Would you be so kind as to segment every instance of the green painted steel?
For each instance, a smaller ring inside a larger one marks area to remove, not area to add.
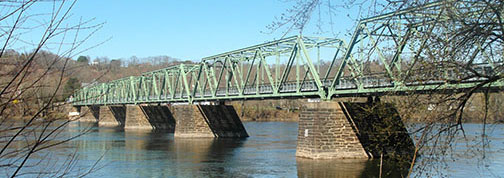
[[[485,49],[475,47],[482,55],[475,59],[481,64],[473,64],[470,68],[458,66],[446,59],[430,58],[422,48],[430,38],[426,37],[428,33],[435,31],[439,23],[449,22],[448,12],[449,8],[457,8],[457,14],[471,19],[476,14],[484,13],[484,7],[474,6],[468,7],[453,5],[453,1],[441,1],[427,4],[423,6],[389,13],[360,20],[349,42],[334,38],[294,36],[219,54],[203,58],[199,64],[181,64],[158,70],[105,83],[84,87],[73,95],[74,105],[106,105],[121,104],[195,102],[231,100],[296,98],[305,97],[326,100],[346,96],[362,96],[436,91],[443,92],[457,92],[480,85],[484,88],[499,90],[504,86],[504,81],[498,80],[485,84],[489,79],[481,76],[500,74],[502,69],[495,68],[496,64],[502,64],[502,59],[495,61],[485,58]],[[432,65],[419,65],[429,59]],[[469,76],[477,71],[480,76]],[[425,66],[432,66],[427,71]]]

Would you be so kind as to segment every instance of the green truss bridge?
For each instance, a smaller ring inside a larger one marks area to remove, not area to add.
[[[336,38],[294,36],[219,54],[203,58],[199,63],[181,64],[162,69],[82,88],[73,95],[72,103],[80,121],[97,121],[99,126],[122,126],[126,129],[166,129],[172,131],[175,137],[248,137],[247,133],[234,107],[221,101],[268,99],[319,98],[320,102],[306,102],[299,113],[298,138],[296,156],[316,159],[349,158],[370,158],[383,156],[383,149],[388,156],[414,152],[414,145],[394,105],[369,100],[365,103],[330,101],[335,98],[426,93],[449,93],[491,91],[501,91],[504,86],[503,75],[502,47],[500,43],[491,44],[486,39],[464,46],[462,51],[453,50],[449,35],[455,31],[467,28],[467,24],[452,20],[461,17],[467,22],[484,19],[489,22],[504,21],[501,17],[495,16],[485,2],[475,1],[449,1],[431,2],[422,6],[393,12],[360,20],[357,24],[353,34],[348,41]],[[386,128],[388,132],[378,132]]]
[[[347,41],[335,38],[295,36],[252,46],[203,58],[199,64],[182,64],[105,83],[84,87],[74,95],[74,105],[96,105],[119,104],[195,102],[283,98],[319,98],[323,100],[346,96],[362,96],[436,91],[443,92],[455,92],[474,87],[485,82],[484,87],[498,90],[503,84],[502,80],[490,81],[491,76],[502,73],[502,56],[496,59],[489,56],[488,48],[476,46],[472,50],[480,52],[470,65],[463,62],[467,58],[452,59],[444,59],[425,49],[424,45],[441,37],[433,33],[446,28],[440,24],[450,21],[450,12],[454,11],[469,18],[479,13],[485,13],[484,6],[467,7],[463,10],[462,2],[458,4],[447,6],[448,1],[441,1],[414,8],[389,13],[360,20],[357,24],[352,37]]]

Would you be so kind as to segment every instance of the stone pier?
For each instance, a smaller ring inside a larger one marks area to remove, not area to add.
[[[125,125],[126,113],[126,107],[121,105],[116,105],[118,106],[100,106],[100,110],[99,114],[100,114],[99,118],[100,118],[98,125],[108,127],[123,126]]]
[[[171,112],[168,107],[169,106],[163,105],[158,106],[156,105],[148,105],[146,106],[141,106],[141,108],[144,113],[147,117],[150,124],[154,129],[159,129],[166,130],[171,133],[175,132],[176,123],[174,118]]]
[[[223,105],[177,105],[171,107],[176,121],[175,137],[232,137],[236,138],[249,137],[233,106]]]
[[[126,110],[125,129],[132,129],[163,130],[167,130],[173,132],[175,129],[175,122],[173,117],[170,111],[167,106],[161,105],[126,105]]]
[[[100,106],[82,106],[80,109],[80,117],[79,121],[84,122],[98,122],[99,118]]]
[[[375,103],[354,103],[332,102],[319,102],[317,103],[308,103],[302,110],[300,114],[298,133],[298,140],[296,156],[314,159],[331,159],[354,158],[368,158],[379,157],[382,152],[385,156],[406,155],[413,153],[414,147],[413,143],[396,109],[391,104]]]

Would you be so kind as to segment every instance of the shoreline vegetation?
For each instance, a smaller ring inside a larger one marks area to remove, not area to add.
[[[301,108],[307,103],[306,99],[296,99],[294,100],[271,100],[237,101],[230,102],[235,108],[242,121],[276,121],[297,122],[299,119],[299,113]],[[501,107],[504,101],[504,93],[490,93],[490,98],[488,102],[488,116],[486,121],[482,120],[485,112],[484,95],[482,94],[476,94],[470,98],[463,115],[463,123],[504,123],[504,111]],[[436,116],[438,112],[445,112],[449,110],[450,106],[437,105],[437,108],[430,105],[426,105],[418,104],[415,108],[405,107],[408,106],[405,96],[392,96],[390,97],[382,97],[383,102],[391,103],[395,105],[401,115],[403,122],[408,123],[423,123],[422,119],[429,115]]]
[[[69,60],[67,64],[61,63],[54,64],[54,68],[61,68],[65,67],[73,70],[66,70],[63,76],[63,89],[57,91],[56,96],[56,103],[52,104],[51,108],[42,114],[41,118],[59,119],[67,117],[68,107],[60,107],[70,95],[81,87],[97,83],[105,82],[129,76],[140,75],[141,73],[163,68],[181,63],[190,64],[195,63],[191,61],[183,61],[179,59],[167,56],[159,56],[140,58],[135,56],[125,59],[110,59],[106,57],[100,57],[92,60],[88,57],[84,56],[80,56],[75,60]],[[237,101],[226,102],[226,104],[233,105],[238,114],[243,121],[275,121],[298,122],[299,113],[303,106],[308,101],[305,99],[286,99],[284,100],[259,100]],[[500,108],[504,103],[504,92],[497,93],[489,93],[488,108],[485,108],[484,94],[480,93],[476,94],[470,98],[464,111],[463,123],[504,123],[504,111]],[[412,102],[412,97],[404,96],[384,96],[380,98],[384,102],[393,103],[397,108],[404,122],[409,123],[419,123],[425,115],[431,115],[436,112],[445,112],[454,106],[442,103],[437,103],[435,107],[426,103],[430,100],[442,97],[441,95],[430,94],[432,95],[420,95],[419,103]],[[13,107],[8,107],[6,111],[11,118],[16,119],[28,118],[30,116],[47,102],[44,98],[48,99],[54,89],[54,81],[50,80],[50,75],[58,75],[58,73],[49,73],[46,81],[46,85],[42,86],[35,91],[23,93],[23,100],[14,100],[9,104]],[[8,50],[4,56],[10,59],[8,63],[3,63],[2,67],[13,70],[23,63],[29,54],[20,53],[13,50]],[[37,63],[34,64],[32,73],[42,75],[44,70],[52,59],[60,57],[45,50],[38,57]],[[482,119],[486,109],[488,109],[488,115],[486,122]],[[365,98],[360,98],[359,102],[365,102]],[[1,74],[11,70],[2,70]]]
[[[303,106],[307,103],[306,99],[294,99],[290,100],[262,100],[234,101],[226,103],[233,106],[240,118],[244,122],[298,122],[299,118],[299,113]],[[499,105],[504,99],[504,93],[491,93],[489,102],[494,102],[489,104],[487,120],[484,122],[482,118],[485,112],[484,104],[482,104],[484,98],[483,94],[477,94],[471,98],[466,111],[464,112],[463,123],[477,123],[504,124],[504,111],[500,109]],[[383,97],[384,102],[387,102],[395,104],[404,123],[425,123],[421,119],[428,115],[437,115],[436,112],[446,112],[446,108],[438,106],[438,108],[433,108],[426,105],[419,105],[413,110],[406,107],[401,107],[401,102],[404,98],[400,96],[395,96],[391,97]],[[54,109],[47,114],[46,118],[53,118],[51,119],[67,117],[71,107],[69,104],[65,109]]]

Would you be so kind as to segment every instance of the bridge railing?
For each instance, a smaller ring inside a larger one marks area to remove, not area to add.
[[[180,73],[181,66],[179,66],[148,73],[138,77],[126,78],[110,82],[106,84],[100,84],[90,88],[87,93],[89,97],[86,102],[78,103],[83,105],[94,104],[116,104],[139,103],[174,102],[188,102],[191,98],[195,101],[215,100],[214,98],[218,97],[225,98],[236,97],[239,99],[248,97],[253,98],[259,96],[272,96],[276,90],[268,83],[259,86],[253,85],[248,85],[244,87],[243,92],[238,87],[226,88],[220,88],[216,94],[210,91],[203,92],[197,92],[193,95],[183,88],[184,85],[177,84],[176,79],[183,80]],[[427,90],[433,88],[428,86],[438,87],[453,81],[459,81],[459,83],[477,83],[487,79],[483,77],[470,77],[467,71],[460,71],[460,69],[454,67],[448,68],[439,66],[436,70],[429,69],[430,73],[421,73],[422,69],[415,70],[414,75],[409,82],[405,82],[404,85],[410,87],[423,87]],[[408,91],[408,88],[394,88],[394,82],[391,78],[387,78],[385,73],[377,73],[358,78],[346,77],[340,79],[340,83],[336,86],[336,90],[342,95],[346,95],[359,94],[359,91],[377,90],[383,92],[391,91],[385,89],[395,89],[392,91]],[[284,94],[296,94],[300,87],[302,92],[317,92],[319,88],[315,80],[306,80],[300,85],[295,81],[283,82],[280,92]],[[491,70],[489,63],[482,63],[470,67],[476,71],[479,71],[481,75],[490,75],[497,71]],[[186,71],[186,81],[192,80],[187,74],[196,75],[197,73],[190,71],[197,71],[198,65],[184,66],[184,71]],[[333,82],[332,79],[324,81],[321,77],[322,84],[322,88],[329,88]],[[359,89],[359,84],[362,84],[362,89]],[[194,86],[195,82],[188,82]],[[181,86],[177,90],[175,86]],[[418,91],[423,88],[417,88]]]

